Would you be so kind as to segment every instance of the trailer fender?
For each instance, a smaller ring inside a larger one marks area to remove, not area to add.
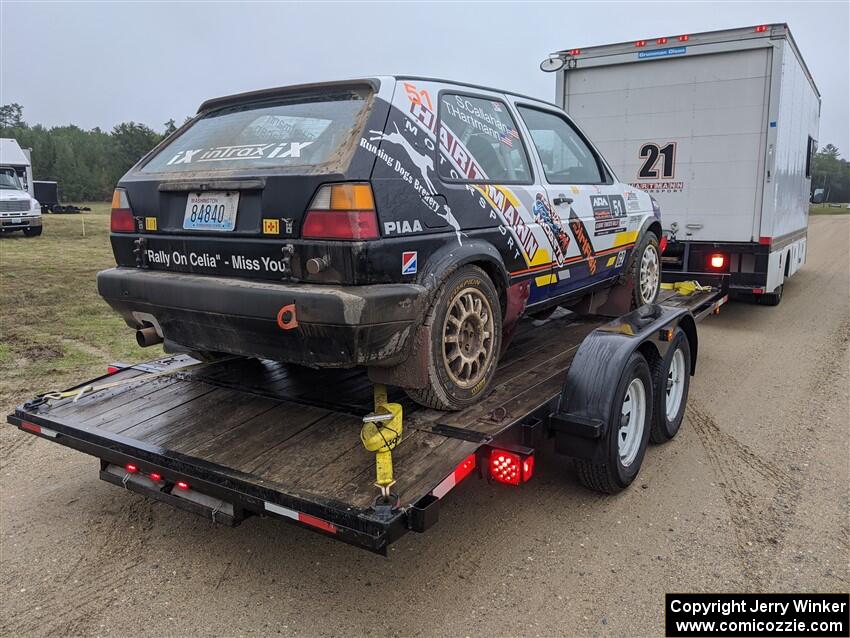
[[[569,369],[555,412],[549,417],[549,426],[556,439],[556,449],[559,453],[578,458],[593,459],[601,453],[599,441],[605,438],[614,408],[614,396],[624,369],[632,353],[639,351],[648,358],[665,356],[668,348],[668,332],[680,325],[688,337],[692,356],[692,375],[696,359],[696,330],[693,318],[685,308],[676,309],[654,304],[639,308],[594,330],[581,343]]]

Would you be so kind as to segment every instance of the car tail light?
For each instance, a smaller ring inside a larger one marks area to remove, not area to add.
[[[727,263],[727,259],[725,254],[720,253],[710,254],[709,261],[709,267],[716,270],[721,270],[725,268]]]
[[[112,232],[134,232],[136,228],[135,222],[126,189],[114,189],[112,204],[110,227]]]
[[[534,459],[533,455],[524,455],[511,451],[499,449],[493,449],[491,452],[489,465],[491,477],[498,482],[513,485],[518,485],[529,480],[533,476],[534,463]]]
[[[302,230],[302,237],[313,239],[363,240],[378,238],[379,234],[373,195],[369,184],[361,183],[343,183],[322,186],[314,197],[307,212]]]

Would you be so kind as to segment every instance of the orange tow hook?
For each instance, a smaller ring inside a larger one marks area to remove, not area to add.
[[[290,304],[282,307],[277,314],[277,323],[280,328],[284,330],[289,330],[297,327],[298,323],[296,315],[296,308],[295,304]]]

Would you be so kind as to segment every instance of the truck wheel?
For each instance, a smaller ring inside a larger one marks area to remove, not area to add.
[[[664,443],[675,437],[681,426],[685,412],[689,390],[691,363],[691,354],[687,337],[681,328],[676,328],[669,349],[663,358],[658,357],[651,367],[654,381],[654,414],[649,439],[654,443]]]
[[[654,232],[646,232],[638,243],[633,260],[631,273],[634,284],[632,306],[636,308],[646,304],[654,303],[657,298],[660,286],[661,263],[658,240]]]
[[[28,237],[39,236],[42,234],[42,226],[38,226],[34,227],[29,227],[24,229],[23,234]]]
[[[616,391],[605,437],[600,442],[601,449],[594,460],[576,459],[576,467],[579,479],[584,486],[605,493],[616,493],[629,486],[637,475],[643,460],[649,437],[652,419],[653,389],[650,369],[644,357],[639,353],[633,353],[628,361]]]
[[[431,345],[427,358],[428,385],[420,389],[408,389],[407,393],[414,401],[428,407],[443,410],[459,410],[471,405],[483,396],[493,377],[497,366],[502,335],[502,320],[500,303],[495,287],[485,272],[476,266],[468,265],[461,268],[447,278],[438,291],[424,323],[431,328]]]
[[[781,302],[784,286],[782,283],[773,293],[764,293],[758,296],[758,302],[760,305],[773,306],[778,306]]]

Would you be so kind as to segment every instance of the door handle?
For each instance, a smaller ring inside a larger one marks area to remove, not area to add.
[[[572,204],[574,200],[573,199],[562,194],[560,194],[553,199],[554,206],[555,205],[568,204]]]

